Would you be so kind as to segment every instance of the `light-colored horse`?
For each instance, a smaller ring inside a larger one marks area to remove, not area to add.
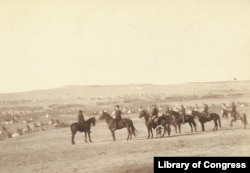
[[[230,111],[228,114],[229,115],[227,116],[232,118],[230,122],[230,127],[233,128],[233,122],[235,122],[239,120],[241,120],[242,124],[243,122],[244,128],[245,130],[246,128],[246,126],[248,122],[247,123],[247,118],[245,113],[236,113],[235,117],[232,116]]]

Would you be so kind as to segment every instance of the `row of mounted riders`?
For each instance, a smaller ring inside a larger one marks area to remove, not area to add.
[[[177,132],[181,133],[181,124],[189,123],[192,133],[194,128],[196,132],[196,124],[194,119],[197,117],[200,123],[201,123],[202,131],[205,131],[205,123],[213,120],[214,124],[213,130],[218,130],[218,127],[222,127],[221,126],[220,116],[216,113],[208,113],[208,108],[207,104],[204,104],[203,112],[200,112],[195,110],[191,110],[191,115],[185,113],[185,109],[183,105],[181,105],[181,112],[171,110],[167,108],[166,112],[160,116],[158,116],[158,110],[155,104],[153,107],[151,114],[141,108],[139,115],[139,118],[144,118],[145,122],[148,132],[148,138],[153,138],[153,130],[157,127],[163,127],[163,132],[161,136],[163,137],[165,135],[166,131],[170,137],[171,130],[170,126],[174,126],[176,134]],[[105,119],[108,127],[112,135],[114,141],[116,140],[115,135],[115,131],[123,128],[127,128],[128,133],[127,140],[132,140],[132,135],[136,136],[136,130],[131,119],[127,118],[121,118],[121,111],[119,105],[115,105],[115,119],[109,114],[103,110],[99,118],[100,120]],[[91,124],[95,126],[95,116],[85,121],[82,110],[80,110],[78,116],[78,123],[72,123],[70,127],[72,134],[72,144],[75,144],[74,138],[77,131],[85,132],[85,142],[87,142],[87,134],[91,143],[92,141],[90,136],[91,130],[90,132]],[[246,129],[247,119],[245,113],[239,113],[236,111],[236,107],[233,102],[232,111],[223,112],[231,115],[232,119],[229,126],[232,126],[232,123],[240,119],[244,125],[245,130]]]
[[[204,125],[205,123],[213,120],[214,124],[214,126],[213,130],[218,130],[218,127],[221,127],[221,123],[219,114],[215,113],[209,113],[208,110],[208,105],[204,103],[203,111],[201,112],[192,109],[190,113],[191,114],[186,114],[186,112],[184,107],[182,104],[181,107],[180,112],[172,110],[170,110],[167,106],[167,109],[165,113],[158,117],[158,111],[156,105],[153,105],[153,107],[151,115],[146,112],[145,110],[141,110],[139,116],[139,118],[144,118],[148,131],[148,138],[149,138],[151,134],[151,139],[153,136],[152,128],[153,129],[160,125],[162,126],[164,130],[163,129],[162,137],[164,136],[167,131],[169,136],[171,131],[171,130],[170,126],[173,125],[175,129],[176,134],[178,129],[179,133],[181,133],[181,124],[189,123],[187,124],[189,124],[191,128],[191,132],[193,132],[193,128],[194,128],[196,132],[196,124],[194,119],[197,117],[200,123],[201,123],[202,131],[205,131],[205,127]],[[244,125],[244,129],[246,129],[247,121],[246,114],[241,114],[236,111],[236,107],[233,101],[232,106],[232,111],[228,111],[225,109],[221,109],[223,110],[222,115],[223,115],[227,117],[229,116],[233,118],[232,119],[230,123],[231,128],[233,125],[232,123],[238,120],[241,120]]]

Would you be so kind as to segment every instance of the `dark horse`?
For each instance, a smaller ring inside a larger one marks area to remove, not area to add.
[[[204,116],[203,113],[196,111],[192,110],[192,114],[195,118],[196,115],[201,124],[202,129],[203,133],[205,131],[205,127],[204,125],[205,123],[210,121],[213,120],[214,122],[214,126],[213,131],[218,130],[218,124],[221,129],[221,125],[220,116],[216,113],[210,113],[208,117]]]
[[[75,144],[74,137],[75,139],[75,133],[76,135],[77,131],[81,132],[85,132],[85,142],[87,142],[87,135],[88,133],[89,141],[92,142],[90,135],[91,131],[90,132],[91,128],[91,123],[94,127],[96,123],[96,121],[95,117],[92,117],[90,118],[86,121],[85,120],[85,124],[84,126],[76,122],[71,124],[70,127],[72,135],[72,141],[71,139],[72,144]]]
[[[153,138],[153,130],[152,130],[153,128],[158,126],[161,125],[164,129],[163,133],[161,137],[165,137],[164,136],[167,130],[168,132],[168,136],[170,136],[170,118],[167,116],[163,115],[159,117],[158,118],[156,123],[154,125],[153,123],[155,122],[150,121],[150,116],[145,110],[141,110],[139,114],[139,118],[140,118],[144,117],[145,121],[145,124],[147,128],[148,132],[148,137],[146,138],[150,138],[150,134],[151,134],[151,138]]]
[[[125,127],[126,127],[128,132],[127,140],[131,140],[132,139],[132,135],[136,136],[136,130],[133,124],[133,121],[131,119],[127,118],[124,118],[120,121],[119,121],[116,127],[117,130],[121,129]],[[113,129],[114,127],[114,123],[116,123],[114,118],[113,118],[106,112],[102,111],[102,113],[99,118],[100,120],[105,119],[106,122],[109,130],[110,130],[111,134],[112,134],[113,140],[114,141],[116,140],[115,133]]]
[[[173,117],[172,118],[172,123],[175,128],[176,134],[177,132],[177,128],[178,126],[179,135],[181,132],[181,124],[189,123],[189,124],[191,128],[191,134],[193,131],[193,126],[196,132],[196,127],[197,125],[195,121],[194,120],[194,116],[190,115],[184,115],[184,123],[183,120],[182,116],[179,112],[175,111],[169,111],[169,116]]]

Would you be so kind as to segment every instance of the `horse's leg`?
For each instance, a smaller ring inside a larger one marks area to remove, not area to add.
[[[130,132],[131,134],[129,127],[127,125],[127,133],[128,131],[127,142],[130,138],[131,141]]]
[[[218,129],[219,125],[218,121],[220,120],[216,119],[216,132]]]
[[[216,119],[212,120],[214,121],[214,126],[213,130],[214,132],[217,128],[217,123]]]
[[[240,119],[243,125],[244,125],[244,122],[242,117],[240,117]]]
[[[191,122],[195,130],[195,133],[197,131],[196,128],[196,124],[194,119],[193,118]]]
[[[115,132],[112,130],[110,130],[113,138],[113,142],[114,141],[116,140],[115,136]]]
[[[161,137],[164,137],[165,134],[167,129],[166,126],[167,125],[162,126],[164,127],[164,129],[163,133]]]
[[[133,131],[131,125],[129,128],[129,132],[130,140],[132,140]]]
[[[193,128],[191,122],[190,121],[188,122],[191,128],[191,134],[193,132]]]
[[[154,129],[150,128],[151,136],[152,139],[153,137],[153,130]]]
[[[203,133],[205,130],[204,123],[201,123],[202,131]]]
[[[85,143],[87,143],[87,132],[85,130],[84,134],[85,132]]]
[[[181,122],[177,124],[179,125],[178,126],[179,134],[181,134]]]
[[[132,140],[133,132],[132,128],[131,130],[130,128],[130,140]]]
[[[244,126],[244,130],[246,127],[246,126],[245,122],[244,117],[240,117],[240,119]]]
[[[247,125],[248,124],[246,116],[246,114],[243,114],[243,118],[244,128],[245,130]]]
[[[112,131],[113,141],[116,141],[115,133],[116,132]]]
[[[88,131],[88,133],[89,141],[92,142],[90,134],[90,131]]]
[[[196,126],[198,125],[194,122],[196,121],[193,121],[194,129],[195,127],[195,132],[197,132]]]
[[[177,133],[177,124],[175,122],[173,125],[175,129],[176,135]]]
[[[231,130],[233,127],[233,122],[236,120],[232,119],[230,122],[230,124]]]
[[[168,125],[167,128],[168,132],[168,136],[170,136],[171,130],[170,125]]]
[[[72,132],[72,136],[71,141],[72,145],[75,144],[74,137],[75,139],[75,134],[77,133]]]
[[[150,136],[150,129],[148,125],[147,127],[148,133],[148,137],[147,138],[151,137]]]

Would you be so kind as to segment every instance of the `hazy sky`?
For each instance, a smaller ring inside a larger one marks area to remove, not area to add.
[[[70,85],[115,84],[142,83],[168,84],[175,83],[232,80],[235,76],[239,80],[250,80],[250,0],[142,0],[30,0],[0,0],[0,56],[1,60],[0,67],[0,93],[52,88]]]

